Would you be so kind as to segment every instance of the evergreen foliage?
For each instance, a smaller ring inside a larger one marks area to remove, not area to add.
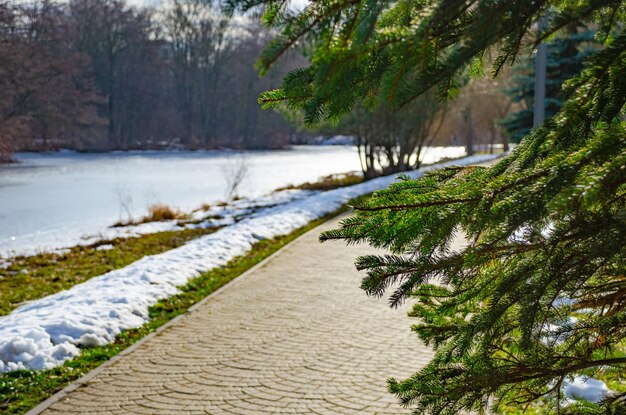
[[[281,0],[231,0],[231,7],[266,5],[265,22],[283,31],[262,55],[260,66],[266,69],[286,50],[299,42],[311,50],[311,66],[290,72],[279,89],[262,95],[261,101],[265,106],[286,105],[304,109],[310,124],[345,114],[359,101],[374,107],[380,101],[399,106],[434,88],[443,98],[453,93],[463,72],[481,73],[482,62],[494,49],[499,52],[492,69],[493,75],[533,45],[525,45],[532,24],[550,11],[547,28],[534,42],[579,23],[597,25],[599,47],[588,56],[583,71],[565,83],[567,97],[560,111],[526,136],[514,152],[492,167],[448,168],[430,173],[418,180],[402,180],[355,206],[356,214],[343,222],[341,229],[326,232],[321,239],[340,239],[352,243],[364,242],[391,251],[388,255],[360,257],[356,266],[367,273],[361,286],[368,294],[381,296],[391,289],[392,306],[414,296],[417,302],[410,315],[418,318],[415,330],[422,340],[437,350],[432,362],[409,379],[388,384],[404,404],[415,408],[415,413],[455,414],[465,410],[500,409],[511,402],[523,405],[542,399],[545,411],[592,414],[626,412],[626,393],[613,393],[598,403],[570,403],[563,400],[562,385],[576,375],[592,375],[599,370],[624,370],[626,358],[622,350],[626,335],[626,246],[626,125],[624,107],[626,100],[626,5],[623,1],[409,0],[390,1],[342,0],[311,2],[303,11],[293,11]],[[451,249],[452,238],[461,233],[470,240],[461,251]]]
[[[546,117],[554,116],[561,107],[566,97],[562,87],[565,81],[579,74],[583,68],[583,61],[590,51],[589,43],[593,41],[594,31],[590,30],[579,30],[574,26],[566,35],[558,37],[547,44],[547,72],[545,110]],[[523,137],[529,134],[533,126],[534,96],[534,77],[535,55],[524,56],[514,68],[515,73],[512,79],[513,85],[504,91],[514,102],[523,106],[520,110],[510,114],[500,121],[510,141],[519,143]]]

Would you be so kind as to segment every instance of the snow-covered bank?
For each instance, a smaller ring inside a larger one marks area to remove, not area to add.
[[[325,175],[360,169],[355,147],[297,146],[287,150],[263,151],[140,151],[94,154],[64,152],[45,154],[17,154],[20,164],[0,166],[0,256],[5,258],[47,252],[126,235],[121,233],[126,230],[109,228],[115,221],[144,216],[151,204],[164,204],[187,213],[206,203],[214,205],[225,198],[227,190],[225,170],[239,159],[244,157],[250,174],[238,189],[241,197],[256,198],[284,186],[316,180]],[[136,233],[151,233],[152,224],[135,229]],[[431,151],[433,157],[456,153],[452,151]]]
[[[146,257],[128,266],[91,279],[70,289],[20,307],[7,316],[0,317],[0,372],[22,369],[46,369],[54,367],[79,354],[79,346],[101,345],[110,342],[123,330],[140,326],[148,320],[148,308],[159,300],[177,293],[178,287],[202,273],[225,264],[234,257],[244,254],[259,240],[286,234],[339,208],[350,199],[386,187],[396,179],[392,175],[352,186],[315,194],[261,210],[236,223],[162,254]],[[493,155],[481,155],[441,164],[437,167],[474,164],[494,159]],[[420,177],[424,169],[408,173],[413,177]]]
[[[0,268],[9,265],[13,257],[17,255],[24,256],[36,255],[42,253],[64,253],[77,246],[89,246],[118,238],[129,238],[167,231],[178,231],[188,228],[215,228],[229,225],[252,213],[279,204],[286,203],[312,195],[313,191],[297,190],[285,190],[266,196],[250,199],[246,198],[234,201],[225,206],[213,206],[207,210],[196,210],[189,213],[189,220],[167,220],[143,223],[135,225],[117,226],[109,226],[91,234],[86,234],[79,238],[75,235],[71,235],[67,238],[61,237],[55,239],[59,244],[42,243],[42,246],[28,246],[8,254],[0,248]],[[2,255],[7,255],[6,260]]]

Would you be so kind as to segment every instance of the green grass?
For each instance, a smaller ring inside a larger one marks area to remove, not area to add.
[[[225,266],[205,273],[191,281],[181,289],[181,293],[159,302],[150,308],[150,321],[140,328],[126,331],[119,335],[113,344],[83,349],[81,355],[59,367],[45,371],[21,371],[11,372],[0,375],[0,413],[7,415],[22,414],[74,381],[119,353],[175,317],[185,312],[188,308],[261,261],[296,238],[346,209],[346,207],[312,222],[288,235],[258,242],[246,255],[234,259]]]
[[[217,229],[182,229],[184,230],[168,231],[128,238],[119,238],[109,241],[104,241],[94,245],[74,247],[66,253],[44,253],[32,256],[12,258],[10,266],[0,269],[0,315],[6,315],[22,303],[44,297],[69,288],[91,278],[128,265],[148,255],[154,255],[177,247],[192,239],[214,232]],[[110,243],[114,248],[107,250],[97,250],[96,247]]]

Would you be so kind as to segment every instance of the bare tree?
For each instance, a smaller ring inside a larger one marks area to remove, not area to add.
[[[118,224],[128,223],[132,223],[133,219],[133,199],[132,194],[126,186],[121,183],[116,183],[113,188],[114,191],[117,197],[120,211],[119,214],[119,220]],[[126,220],[124,220],[124,215],[126,215]]]
[[[441,119],[440,114],[443,110],[443,105],[430,93],[422,96],[400,109],[394,109],[382,104],[376,111],[371,111],[358,107],[345,119],[339,127],[341,131],[357,137],[357,144],[363,172],[366,178],[406,171],[418,168],[421,164],[422,149],[430,144],[434,131],[441,126]]]
[[[88,135],[91,127],[99,124],[96,109],[98,99],[86,62],[80,54],[76,53],[68,39],[72,36],[62,5],[43,0],[30,3],[0,3],[0,90],[0,148],[3,153],[12,147],[41,149],[47,150],[61,141],[75,143],[78,138]]]
[[[63,147],[85,150],[160,148],[183,145],[188,148],[257,148],[280,147],[288,144],[292,128],[278,113],[260,110],[257,101],[259,92],[276,87],[285,73],[302,62],[302,56],[297,52],[262,79],[253,65],[258,55],[271,39],[271,34],[255,20],[235,20],[223,13],[216,0],[172,0],[159,11],[129,6],[126,0],[44,0],[18,1],[0,0],[0,161],[9,161],[14,150],[50,150]]]
[[[250,172],[248,163],[245,157],[241,155],[229,158],[227,160],[223,170],[223,175],[226,185],[226,201],[230,202],[234,200],[238,197],[238,193],[241,187],[249,177]]]
[[[508,143],[501,131],[499,122],[508,112],[512,104],[511,100],[503,92],[503,86],[509,82],[509,72],[505,70],[498,80],[479,78],[471,81],[461,90],[456,100],[450,103],[443,126],[436,135],[440,144],[452,144],[459,145],[464,144],[468,154],[473,153],[475,145],[488,145],[491,152],[496,142],[502,142],[505,152],[508,148]]]
[[[219,99],[221,93],[225,92],[220,87],[222,76],[233,50],[233,38],[228,35],[231,20],[224,14],[215,2],[195,0],[173,0],[171,8],[165,15],[165,30],[171,49],[178,102],[184,118],[186,130],[185,140],[189,145],[200,144],[205,147],[215,140]]]

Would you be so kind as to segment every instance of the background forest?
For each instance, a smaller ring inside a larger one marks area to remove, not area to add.
[[[261,79],[253,64],[270,37],[253,18],[229,18],[214,3],[194,0],[177,0],[166,3],[158,9],[134,8],[122,0],[88,0],[20,2],[0,1],[0,151],[6,157],[13,150],[47,150],[61,148],[84,150],[99,150],[173,147],[198,148],[232,147],[267,148],[281,147],[288,141],[289,127],[279,114],[266,112],[260,118],[257,97],[302,58],[296,54]]]

